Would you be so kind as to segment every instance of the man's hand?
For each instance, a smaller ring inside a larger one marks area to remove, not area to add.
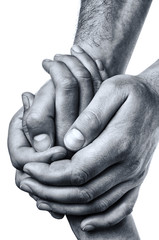
[[[99,75],[104,79],[106,77],[106,73],[101,63],[98,59],[95,64],[93,60],[83,51],[82,52],[77,59],[75,57],[62,55],[55,57],[59,59],[64,63],[58,62],[58,63],[50,61],[44,62],[44,67],[50,72],[56,88],[58,90],[56,94],[55,101],[54,98],[54,93],[52,97],[51,95],[54,91],[53,87],[50,82],[46,83],[37,94],[35,98],[31,94],[27,93],[23,94],[24,113],[23,124],[23,128],[31,144],[35,144],[30,139],[30,136],[34,136],[44,129],[46,132],[46,127],[51,125],[44,124],[50,122],[50,113],[53,119],[55,114],[57,116],[59,111],[61,118],[56,119],[56,123],[61,122],[62,132],[66,132],[68,129],[67,125],[62,122],[63,119],[68,119],[70,125],[72,124],[71,119],[73,119],[68,116],[68,112],[74,112],[75,104],[72,105],[72,96],[77,97],[76,93],[73,88],[71,92],[72,81],[75,82],[74,76],[76,77],[79,87],[80,99],[79,106],[79,112],[83,110],[88,104],[91,99],[92,94],[91,79],[96,78],[96,83],[99,82],[96,86],[101,82]],[[94,221],[98,222],[94,224],[94,228],[101,227],[99,223],[102,223],[102,225],[107,226],[110,224],[114,224],[120,221],[129,213],[129,209],[125,212],[125,200],[128,205],[134,205],[137,195],[139,189],[132,191],[123,198],[122,201],[113,208],[106,212],[106,214],[99,214],[90,218],[86,219],[86,221]],[[17,186],[21,187],[24,191],[30,192],[30,194],[36,201],[40,199],[31,193],[30,189],[25,186],[22,182],[24,179],[30,177],[22,172],[18,171],[17,170],[16,179]],[[57,218],[61,218],[63,216],[60,214],[56,215],[45,206],[45,210],[48,210],[53,216]],[[56,114],[52,113],[49,109],[54,109],[54,101],[56,102]],[[89,228],[84,226],[85,220],[81,226],[84,230],[92,230]],[[81,65],[82,60],[87,67],[87,68]],[[98,74],[93,71],[97,71],[97,65],[100,72]],[[45,97],[45,95],[50,96],[52,101]],[[63,140],[63,134],[61,134],[61,143]],[[72,69],[73,74],[72,76],[69,70]],[[69,68],[69,69],[66,69],[64,62]],[[87,72],[89,68],[89,72],[92,71],[91,75]],[[31,119],[34,120],[32,126],[31,123]],[[116,213],[116,209],[118,209],[118,216]],[[38,145],[43,148],[43,144]],[[72,219],[70,216],[69,218],[72,223]],[[30,123],[28,128],[27,126],[28,122]],[[60,106],[62,107],[63,111],[61,111]],[[66,75],[70,77],[66,79]],[[63,84],[67,81],[67,85]],[[65,110],[69,107],[69,111]],[[48,104],[44,107],[46,102]],[[59,199],[62,198],[60,194]],[[60,104],[62,100],[62,106]],[[58,75],[58,80],[56,79]],[[45,119],[45,122],[42,120]],[[41,115],[45,114],[45,116]],[[40,117],[38,121],[38,117]],[[65,163],[67,162],[65,159]]]
[[[144,76],[154,68],[154,65],[144,73],[136,77],[120,75],[112,78],[104,82],[94,98],[86,109],[81,114],[75,122],[65,137],[65,143],[68,148],[72,150],[79,150],[79,141],[75,139],[75,133],[70,137],[72,130],[79,131],[78,136],[82,135],[84,140],[81,145],[82,149],[75,154],[71,161],[61,161],[55,162],[50,165],[43,163],[30,163],[25,165],[24,171],[32,176],[36,180],[32,181],[23,181],[23,183],[30,187],[32,193],[44,199],[53,202],[39,201],[39,208],[44,203],[48,205],[51,210],[64,214],[81,215],[103,212],[109,207],[119,201],[122,197],[126,198],[128,192],[136,187],[140,186],[146,175],[151,157],[158,141],[158,123],[159,111],[158,107],[159,99],[158,95],[148,83],[144,81]],[[59,189],[52,187],[48,187],[42,184],[61,185],[74,185],[71,187],[60,187]],[[122,206],[123,210],[127,209],[132,210],[133,204],[128,206]],[[68,143],[71,138],[71,144]]]

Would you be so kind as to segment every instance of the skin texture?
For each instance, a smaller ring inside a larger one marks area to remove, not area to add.
[[[140,1],[135,1],[131,0],[127,1],[110,0],[104,1],[106,0],[82,0],[81,3],[80,15],[75,39],[75,43],[81,46],[94,59],[101,59],[106,69],[108,76],[111,76],[122,73],[125,71],[129,61],[136,42],[137,40],[152,0]],[[69,218],[69,222],[72,222],[71,218]],[[76,52],[72,52],[76,56]],[[82,236],[83,238],[86,236]]]
[[[105,64],[107,68],[107,72],[109,72],[109,76],[114,75],[115,71],[113,67],[115,62],[116,69],[116,73],[120,72],[121,70],[125,68],[129,58],[130,58],[131,52],[134,46],[134,39],[137,39],[137,36],[140,30],[148,9],[150,5],[151,1],[146,1],[146,3],[142,1],[136,1],[138,5],[134,5],[133,1],[129,1],[130,5],[129,4],[129,8],[127,4],[127,9],[131,8],[131,13],[130,15],[130,11],[124,10],[123,4],[122,4],[122,10],[129,13],[127,17],[131,16],[130,20],[131,19],[135,20],[133,18],[135,12],[136,14],[136,10],[138,11],[136,15],[135,14],[135,19],[139,24],[139,19],[141,20],[140,24],[137,25],[134,31],[134,33],[132,37],[130,43],[132,40],[132,44],[129,45],[125,45],[125,39],[131,34],[123,34],[124,38],[122,42],[120,36],[116,35],[112,35],[116,40],[113,44],[113,47],[110,45],[112,41],[109,32],[109,36],[108,38],[104,38],[103,43],[103,45],[97,46],[97,44],[93,45],[89,43],[86,39],[92,39],[92,33],[91,31],[88,37],[88,33],[87,31],[85,35],[86,36],[87,34],[87,36],[85,40],[84,38],[78,39],[80,35],[82,36],[81,32],[76,39],[79,43],[79,44],[83,44],[83,46],[93,57],[98,58],[99,56],[103,59]],[[122,56],[125,56],[125,58],[123,57],[122,61],[120,61],[123,65],[121,68],[121,66],[117,67],[117,61],[118,60],[114,60],[114,56],[113,52],[116,51],[117,59],[120,55],[120,59],[121,60],[121,52],[120,50],[120,54],[117,50],[118,49],[122,49],[122,47],[118,48],[116,47],[119,46],[119,45],[120,40],[121,42],[121,46],[125,46],[124,51],[126,48],[128,49],[127,54],[123,55]],[[107,15],[111,15],[115,8],[113,9],[114,6],[117,6],[116,10],[117,9],[121,9],[121,8],[117,8],[119,7],[118,1],[113,1],[115,2],[110,1],[110,6],[112,10],[110,12],[110,8],[104,7],[107,4],[103,5],[101,3],[102,9],[103,12],[104,10],[104,16]],[[91,1],[91,5],[94,6],[97,11],[93,13],[95,18],[95,14],[99,16],[98,12],[101,8],[97,8],[99,1]],[[96,21],[97,24],[96,28],[104,25],[101,25],[101,22]],[[89,5],[89,1],[83,1],[82,4],[86,3],[87,8]],[[102,28],[100,34],[101,32],[101,36],[105,32],[105,28]],[[87,25],[90,30],[90,23],[87,18]],[[126,33],[128,29],[123,27],[123,33]],[[114,21],[113,17],[111,22],[107,20],[107,24],[108,23],[110,22],[110,26],[112,26],[112,21]],[[34,121],[38,120],[39,119],[34,116]],[[119,18],[116,18],[116,22],[119,22]],[[71,52],[75,55],[78,54],[75,52]],[[96,85],[98,90],[98,84],[95,83],[94,85]],[[105,50],[106,54],[104,54],[103,50]],[[107,29],[109,29],[109,26],[107,26]],[[96,18],[96,20],[99,19],[100,18]],[[103,18],[104,19],[104,23],[105,23],[105,19]],[[104,1],[101,2],[104,3]],[[132,29],[131,26],[130,29]],[[116,39],[118,39],[119,36],[119,40]],[[91,17],[90,20],[92,19]],[[86,23],[85,26],[86,28]],[[95,25],[94,28],[95,30]]]
[[[139,77],[121,76],[115,77],[115,81],[114,78],[106,81],[106,82],[103,83],[100,89],[96,95],[96,97],[101,96],[99,93],[102,88],[106,89],[102,91],[104,91],[105,93],[108,88],[108,87],[104,86],[111,83],[109,82],[112,81],[111,84],[117,83],[122,85],[124,86],[123,91],[127,91],[128,91],[132,88],[130,86],[133,82],[133,95],[135,92],[135,87],[134,89],[135,81],[136,79],[137,81],[137,87],[138,85],[137,91],[138,93],[138,90],[142,96],[143,96],[145,89],[143,88],[141,92],[139,89],[139,80],[140,82],[141,80],[140,85],[143,87],[142,84],[144,85],[144,76],[146,76],[147,78],[148,79],[148,73],[150,72],[150,76],[154,76],[153,75],[152,72],[155,72],[155,76],[157,75],[158,67],[158,62],[155,63],[155,64],[146,71],[138,76]],[[60,167],[58,168],[58,163],[60,162],[56,162],[57,164],[55,165],[52,164],[52,167],[49,169],[52,171],[52,175],[50,171],[50,177],[46,174],[48,173],[47,171],[45,175],[45,164],[43,164],[41,165],[39,169],[36,167],[38,164],[30,164],[33,166],[32,169],[33,172],[32,173],[35,178],[36,172],[37,174],[37,179],[40,180],[41,176],[42,176],[45,183],[48,181],[49,181],[49,185],[51,182],[52,184],[57,180],[52,180],[52,176],[54,175],[58,176],[54,173],[56,172],[54,168],[56,165],[57,170],[61,168]],[[59,203],[59,205],[53,204],[53,205],[49,202],[39,201],[39,206],[43,203],[47,203],[50,208],[51,206],[51,209],[49,210],[57,211],[58,207],[60,209],[58,210],[60,214],[65,213],[70,211],[65,204],[63,207],[63,212],[61,211],[61,207]],[[34,186],[31,182],[27,181],[23,181],[23,185],[25,182],[25,185],[29,186],[32,191],[33,194],[37,194],[39,197],[40,195],[39,193],[37,193],[36,187],[39,191],[40,187],[40,185],[35,185],[38,183],[34,182]],[[142,182],[143,177],[145,176],[147,171],[146,167],[145,165],[145,170],[142,174],[142,172],[136,172],[136,169],[134,169],[134,170],[137,175],[139,174],[137,185],[140,184],[140,180]],[[149,97],[147,100],[147,102],[148,100],[150,105],[151,101],[151,98],[155,100],[155,101],[157,100],[157,96],[155,97],[150,94],[152,90],[151,87],[149,90],[150,85],[146,86],[146,89],[148,86],[148,88],[146,92],[150,92],[150,93],[145,95],[146,97],[150,96]],[[61,194],[60,196],[58,191],[56,194],[55,193],[56,189],[52,189],[51,194],[54,195],[56,195],[62,199]],[[148,109],[151,113],[151,111],[155,106],[155,102],[152,103],[152,108],[151,105]],[[67,181],[67,178],[65,179],[65,175],[62,176],[64,177],[61,181],[61,185],[63,180],[63,182],[66,184],[67,184],[66,179]],[[43,191],[43,194],[44,192],[46,198],[49,199],[49,197],[51,196],[47,195],[47,191]],[[78,198],[77,196],[78,192],[75,192],[76,200],[79,199],[81,200],[80,195]],[[66,192],[63,188],[62,191],[63,192],[64,192],[63,197],[67,196]],[[79,208],[76,213],[77,215],[79,210],[81,215],[81,209],[79,205],[78,206]],[[71,210],[71,211],[74,211],[75,208],[72,205]],[[128,185],[128,189],[132,187],[134,185]],[[89,221],[89,224],[93,220],[87,220],[87,224]],[[98,221],[94,221],[94,225],[96,225]],[[139,106],[138,105],[139,102],[135,104],[135,106]],[[132,206],[130,204],[130,209],[129,210],[131,211]],[[119,94],[122,94],[122,98],[124,94],[119,92]],[[132,108],[127,108],[131,110],[131,114],[132,112]],[[83,198],[83,201],[89,200]],[[103,96],[105,99],[106,94],[104,94]],[[158,112],[154,113],[152,114],[154,115],[158,114],[156,113]],[[72,194],[71,199],[73,199],[74,198]],[[111,224],[110,221],[110,216],[109,219],[109,224]],[[132,102],[134,103],[135,99],[134,98]],[[137,111],[133,110],[135,113],[136,115],[136,112]],[[146,111],[146,116],[148,112],[149,111]],[[109,89],[111,89],[110,86],[111,85],[109,85]],[[146,98],[144,103],[144,104],[146,103]],[[152,124],[152,127],[156,126]],[[125,89],[125,83],[126,85],[126,90]],[[137,163],[134,163],[134,167],[136,164]],[[42,171],[39,173],[38,170]],[[146,85],[147,83],[147,81],[149,80],[146,80]],[[124,116],[125,116],[125,114],[121,114]],[[43,195],[41,195],[42,199],[43,197]],[[107,196],[107,201],[108,199],[108,194]],[[120,138],[119,141],[121,144]],[[63,170],[62,164],[61,167]],[[43,175],[40,173],[43,172]],[[82,213],[85,214],[86,214],[86,212]],[[145,118],[144,116],[143,114],[143,118]],[[141,121],[142,122],[143,122],[142,118]],[[138,127],[140,128],[140,124]],[[157,139],[156,137],[156,141],[157,143]],[[144,169],[143,165],[142,168],[143,169]],[[130,175],[130,171],[128,174]],[[58,201],[62,201],[60,200],[58,199]],[[155,83],[154,82],[154,81],[151,82]],[[154,95],[154,94],[155,93],[151,94]],[[94,103],[93,106],[95,106]],[[151,139],[150,139],[151,141],[153,140]],[[137,152],[139,152],[138,149]],[[80,160],[79,163],[81,163]],[[43,168],[41,168],[42,165]],[[135,179],[137,179],[136,176]],[[85,188],[88,189],[88,187]],[[55,196],[53,197],[57,198]],[[54,199],[53,199],[53,200],[57,201]],[[66,199],[63,200],[66,201]],[[129,213],[129,212],[130,211],[126,212]],[[131,79],[134,78],[133,80]],[[124,78],[124,83],[123,81]],[[135,97],[136,99],[136,94]],[[137,100],[138,102],[138,97]],[[126,102],[125,100],[125,102],[124,105]],[[146,106],[148,105],[147,103]],[[116,121],[115,124],[116,126]],[[148,124],[150,125],[149,122]],[[152,151],[153,153],[153,148]],[[125,184],[124,187],[125,189]],[[67,200],[68,202],[68,197]],[[88,212],[88,207],[87,210]],[[151,78],[152,81],[152,77]],[[129,82],[130,80],[130,84]],[[97,100],[96,102],[98,102]],[[157,103],[156,105],[158,105]],[[105,119],[104,117],[103,119]],[[130,145],[132,145],[131,143]],[[148,150],[147,148],[146,150]],[[143,158],[142,160],[144,160]],[[86,169],[85,167],[84,169]],[[39,175],[39,179],[38,177]],[[116,79],[117,78],[119,79]],[[67,86],[68,88],[68,85]],[[140,97],[141,99],[141,96]],[[128,97],[127,98],[128,100]],[[101,102],[100,103],[101,105]],[[149,117],[149,114],[148,115]],[[150,115],[151,117],[151,114]],[[157,119],[157,116],[156,117]],[[90,126],[90,123],[89,124]],[[143,139],[143,136],[142,137]],[[141,167],[140,168],[141,170]],[[67,174],[67,171],[66,172]],[[119,178],[120,180],[120,177]],[[121,191],[121,188],[120,189]],[[73,194],[73,191],[72,192]],[[73,210],[72,209],[73,207]],[[71,213],[72,215],[72,212]]]
[[[80,14],[77,31],[75,39],[75,44],[79,45],[86,50],[86,52],[90,55],[95,59],[101,59],[104,64],[107,71],[109,77],[119,74],[124,73],[129,61],[137,40],[145,19],[147,15],[148,10],[153,0],[135,0],[137,1],[131,0],[82,0],[81,5]]]
[[[137,77],[122,75],[117,76],[102,83],[101,87],[89,105],[75,122],[71,128],[77,128],[85,137],[85,148],[83,148],[74,155],[71,162],[67,161],[59,161],[50,165],[42,163],[31,163],[24,166],[24,171],[43,184],[31,180],[23,181],[23,184],[31,188],[32,193],[48,201],[38,201],[38,205],[47,204],[51,210],[56,211],[61,214],[82,215],[103,212],[115,202],[119,200],[128,192],[141,184],[147,173],[151,157],[158,142],[158,93],[154,94],[152,87],[145,82],[143,77],[152,69],[157,71],[159,63],[155,63],[151,68]],[[91,135],[91,129],[94,129],[94,121],[90,121],[88,115],[90,112],[95,114],[91,118],[99,116],[100,122],[100,128],[97,127],[96,131],[99,136],[93,141],[95,134]],[[72,185],[78,187],[71,187],[68,192],[68,187],[63,187],[59,190],[52,188],[48,188],[41,184],[62,185]],[[111,121],[104,116],[109,116],[107,110],[108,108],[112,110],[111,115]],[[115,91],[115,97],[108,100],[107,95],[111,96],[111,91],[113,96]],[[110,104],[115,104],[116,100],[118,104],[114,110]],[[128,213],[131,212],[133,205],[129,204]],[[81,128],[87,125],[87,129]],[[98,169],[97,166],[97,155],[98,157]],[[83,117],[82,124],[80,118]],[[85,134],[90,132],[90,136]],[[108,191],[111,187],[113,191]],[[100,151],[105,148],[104,152]],[[116,148],[115,152],[111,151]],[[118,90],[120,84],[120,92]]]
[[[17,180],[16,180],[18,187],[19,185],[22,189],[31,193],[28,189],[25,188],[26,186],[25,182],[23,181],[25,178],[22,174],[18,172],[17,175]],[[112,211],[110,210],[107,216],[108,219],[105,221],[105,225],[109,223],[109,225],[114,223],[113,222],[117,219],[114,219],[113,220],[113,216],[117,215],[112,212],[116,212],[116,209],[112,209]],[[121,213],[125,213],[124,214],[124,216],[119,216],[119,220],[118,218],[117,221],[117,222],[121,220],[125,215],[129,213],[129,211],[127,212],[124,211],[126,206],[125,205],[120,203],[119,206],[120,208],[118,210],[121,208]],[[134,201],[136,200],[136,198],[135,196],[135,200],[134,200],[134,196],[133,194],[126,203],[130,203]],[[54,66],[52,69],[53,72],[53,69],[59,65],[59,63],[54,63]],[[44,91],[40,90],[41,96],[42,101],[43,99],[43,92]],[[62,195],[61,197],[57,191],[57,194],[54,194],[60,197],[62,200]],[[87,95],[86,93],[85,95],[85,102],[87,98],[87,102],[89,98],[86,97]],[[110,223],[110,216],[112,216],[112,223]],[[36,193],[33,188],[32,194],[36,194]],[[60,190],[62,190],[61,192],[65,194],[65,190],[63,189]],[[65,61],[67,57],[67,61],[68,60],[68,56],[64,56]],[[51,89],[48,83],[49,88],[48,87],[47,92]],[[57,81],[57,83],[61,85],[60,81]],[[67,89],[71,89],[72,88],[68,88],[68,83],[67,85]],[[63,75],[63,79],[62,77],[61,80],[65,79]],[[40,93],[37,97],[38,98],[40,97]],[[52,64],[50,60],[49,65]],[[55,70],[56,74],[57,74],[57,69]],[[42,205],[39,205],[39,207],[40,209]],[[59,71],[60,74],[60,70],[59,67],[58,66]],[[62,73],[64,73],[64,69],[63,69]],[[45,207],[45,210],[49,210],[48,208],[46,209]],[[29,118],[29,123],[30,121],[30,116]],[[83,235],[84,233],[82,232],[81,234]],[[71,76],[68,78],[71,79]],[[102,73],[103,74],[104,74],[103,70]],[[74,75],[76,75],[75,73],[74,71]],[[68,99],[68,95],[66,95],[67,97]],[[52,192],[53,194],[56,192]],[[125,232],[125,236],[127,236],[126,234]],[[72,84],[69,85],[72,86]],[[100,226],[99,226],[97,227],[102,227]],[[99,236],[101,235],[99,234],[98,234]],[[104,235],[107,236],[107,235],[108,234]],[[44,88],[45,90],[45,85]],[[28,116],[27,114],[26,117]],[[28,177],[27,175],[26,178]],[[73,69],[75,69],[74,67]],[[65,86],[64,84],[63,86]],[[89,94],[89,90],[88,92]],[[89,95],[88,93],[88,97]],[[82,100],[81,102],[83,102]],[[79,105],[81,105],[80,103]],[[33,109],[35,109],[34,107]],[[35,112],[33,113],[35,114]],[[33,116],[35,117],[35,115]],[[28,178],[27,180],[29,180]],[[64,190],[64,192],[62,191]],[[104,215],[103,217],[105,217]],[[49,105],[50,107],[50,104]],[[66,194],[67,196],[67,193]],[[95,225],[96,227],[96,224]],[[79,230],[78,231],[79,233]],[[108,233],[108,230],[107,231]],[[96,234],[95,235],[96,237]]]

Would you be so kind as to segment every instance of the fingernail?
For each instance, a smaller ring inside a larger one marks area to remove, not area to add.
[[[30,108],[30,104],[29,99],[26,95],[22,94],[22,99],[24,110],[25,111],[26,111]]]
[[[42,210],[51,211],[52,210],[50,206],[44,203],[40,203],[38,206],[39,209]]]
[[[96,61],[95,59],[98,69],[100,70],[98,71],[103,71],[104,70],[104,66],[101,60],[97,59]]]
[[[46,60],[43,60],[42,65],[46,72],[49,73],[50,73],[48,68],[48,64],[46,64],[52,61],[48,59],[44,59]]]
[[[51,147],[51,141],[50,137],[46,134],[42,134],[35,136],[33,140],[33,145],[35,149],[37,152],[41,152],[45,151]]]
[[[83,135],[80,131],[76,129],[73,129],[69,131],[68,134],[67,133],[64,139],[64,142],[67,148],[73,151],[76,151],[80,149],[84,144],[85,140]]]
[[[62,56],[61,54],[56,54],[54,57],[54,59],[56,59]]]
[[[77,45],[73,45],[71,49],[75,52],[79,53],[83,53],[83,49],[79,46]]]
[[[57,219],[61,219],[65,216],[64,215],[55,213],[56,212],[52,212],[50,211],[51,216]]]
[[[52,60],[48,59],[44,59],[43,62],[50,62]]]
[[[96,228],[92,225],[87,225],[83,227],[82,230],[85,231],[89,231],[87,232],[92,231]]]
[[[20,187],[20,189],[26,192],[32,193],[32,189],[27,185],[25,184],[21,184]]]

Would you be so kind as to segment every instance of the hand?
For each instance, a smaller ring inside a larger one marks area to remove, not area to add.
[[[125,195],[123,200],[128,200],[127,201],[128,206],[125,204],[121,204],[121,202],[117,205],[119,209],[123,211],[120,211],[119,218],[118,217],[117,222],[121,220],[127,213],[129,213],[132,207],[133,206],[137,196],[136,196],[137,194],[134,195],[134,191],[136,194],[138,191],[138,189],[135,190],[130,192],[130,194]],[[113,222],[114,220],[114,214],[110,214],[111,213],[113,213],[110,211],[108,215],[107,213],[107,222],[110,217],[110,215]],[[82,212],[78,211],[81,212],[78,214],[86,214],[89,209]],[[123,188],[127,185],[128,189],[130,187],[129,183],[122,186]],[[45,192],[44,195],[48,195],[45,193],[47,192],[47,188],[44,188]],[[62,195],[59,195],[58,201],[60,201]],[[35,186],[32,188],[34,189],[33,192],[36,193]],[[124,195],[124,193],[120,193],[120,197]],[[99,203],[95,202],[94,207],[95,209],[95,204],[97,207],[97,204]],[[108,197],[112,198],[113,196],[114,195],[110,196],[108,194]],[[77,199],[79,196],[78,191],[77,193]],[[113,209],[115,214],[116,208]],[[60,190],[65,192],[63,188]],[[120,189],[119,187],[118,189],[114,189],[119,191]],[[71,191],[74,190],[75,192],[75,189],[70,189]],[[95,210],[91,209],[96,212],[98,210]],[[102,223],[103,225],[103,221],[100,221]],[[44,196],[47,198],[50,198],[48,197]],[[56,201],[55,199],[56,197],[53,199]],[[125,209],[127,210],[125,213]],[[52,191],[55,189],[50,190]],[[66,200],[67,202],[68,201],[70,200]],[[136,185],[132,186],[135,187],[135,186]],[[54,193],[56,195],[53,191],[52,193]],[[81,196],[83,194],[82,192]],[[80,201],[79,198],[78,201]],[[76,191],[78,190],[77,188]],[[65,200],[61,200],[64,201],[65,201]],[[104,214],[103,217],[105,216]],[[121,201],[123,202],[125,201]],[[99,211],[101,211],[100,209]],[[99,223],[99,221],[97,222]],[[96,224],[98,225],[100,224]],[[97,226],[99,227],[101,226]],[[39,191],[40,193],[40,190]],[[117,199],[118,201],[118,198]]]
[[[34,95],[27,93],[23,94],[24,111],[25,119],[23,116],[23,109],[20,109],[15,115],[12,120],[10,124],[8,138],[8,147],[11,159],[13,166],[22,171],[16,171],[16,184],[20,187],[20,183],[19,179],[23,179],[31,177],[28,175],[23,173],[22,169],[25,164],[31,161],[40,161],[49,162],[60,159],[64,158],[68,152],[62,147],[55,147],[49,148],[53,146],[55,132],[53,119],[54,117],[54,88],[52,82],[53,81],[49,81],[39,90],[34,99]],[[52,216],[59,219],[63,217],[63,215],[50,212]],[[46,135],[42,134],[36,136],[37,132],[41,131],[42,128]],[[38,124],[35,126],[37,119],[37,115],[39,118]],[[43,94],[46,90],[48,98],[44,97],[47,96]],[[42,153],[39,152],[45,150],[47,149],[49,150]],[[40,105],[38,105],[39,99],[41,100]],[[28,124],[26,127],[26,118]],[[32,122],[32,125],[29,125],[30,121]],[[36,107],[38,110],[38,116],[37,114]],[[33,149],[30,144],[34,145]],[[27,140],[25,136],[24,131],[27,137]],[[31,132],[29,126],[30,126],[32,130]],[[46,104],[45,108],[43,103]],[[29,110],[31,106],[31,112]],[[40,115],[44,113],[44,116]],[[39,139],[42,141],[37,141]],[[35,152],[34,148],[37,150]]]
[[[77,102],[77,91],[74,90],[72,95],[71,89],[65,89],[70,81],[72,84],[71,80],[75,82],[75,79],[64,66],[64,64],[60,63],[55,63],[55,71],[59,71],[62,64],[63,66],[63,70],[62,74],[55,77],[56,93],[56,117],[55,121],[57,129],[54,129],[54,122],[51,120],[54,119],[54,106],[55,96],[53,84],[49,80],[39,91],[35,97],[29,93],[24,93],[22,97],[23,98],[24,110],[23,124],[21,122],[22,117],[18,118],[16,114],[11,123],[9,134],[9,146],[10,154],[13,164],[16,168],[21,169],[26,162],[23,161],[23,155],[18,152],[21,148],[20,144],[17,146],[14,145],[13,139],[15,135],[18,136],[21,131],[21,138],[17,139],[19,143],[25,140],[24,135],[22,131],[22,124],[23,126],[23,130],[25,133],[31,145],[33,145],[36,151],[43,151],[52,146],[54,141],[55,132],[56,130],[56,143],[61,141],[61,146],[63,139],[63,134],[60,135],[58,131],[58,125],[59,127],[60,133],[67,131],[69,127],[66,125],[71,125],[77,116],[73,113],[78,111],[78,107],[74,104],[73,108],[72,107],[72,102]],[[73,72],[75,75],[78,79],[81,92],[80,93],[80,104],[79,111],[81,111],[86,107],[93,96],[92,82],[91,77],[89,73],[85,67],[81,64],[79,60],[74,57],[67,56],[63,56],[63,61],[71,59],[68,62],[68,66],[71,66],[72,62],[74,66]],[[24,175],[27,179],[29,176],[22,173],[24,172],[17,171],[16,178],[17,185],[20,186],[20,178],[24,179]],[[60,159],[60,156],[65,156],[67,151],[60,152],[61,149],[59,147],[56,158],[54,155],[52,160]],[[93,66],[93,71],[96,66],[97,69],[97,65],[92,61],[92,65],[90,63],[91,58],[87,64],[88,68]],[[101,81],[100,74],[91,73],[100,83]],[[38,161],[38,155],[36,159],[31,156],[28,158],[34,161]],[[104,78],[106,72],[102,68],[101,74]],[[18,126],[20,127],[14,129],[16,120],[18,120]],[[61,76],[65,81],[59,82]],[[41,129],[45,134],[45,139],[43,134],[41,134]],[[101,65],[100,60],[96,63]],[[67,107],[70,110],[68,115]],[[66,79],[66,75],[69,75],[68,79]],[[71,88],[76,85],[71,84]],[[65,124],[63,123],[63,119],[65,119]],[[39,139],[43,139],[43,141],[38,141]],[[70,113],[70,112],[72,112],[72,119]],[[76,76],[78,73],[81,76]],[[76,110],[71,111],[71,108]],[[84,78],[81,77],[83,73]],[[20,114],[22,116],[22,109]],[[43,157],[41,153],[39,156]],[[11,131],[14,134],[10,134]],[[26,153],[24,157],[26,159]],[[87,56],[87,61],[89,58]],[[63,85],[60,87],[61,83]]]
[[[73,156],[71,163],[56,162],[55,166],[53,162],[50,166],[48,164],[34,163],[27,164],[23,169],[34,178],[46,184],[77,185],[80,187],[71,187],[69,192],[68,188],[61,187],[59,192],[53,188],[48,191],[47,187],[34,181],[26,182],[33,192],[40,195],[42,191],[46,193],[40,196],[44,199],[55,201],[54,203],[46,202],[51,209],[60,213],[65,213],[74,215],[90,214],[104,211],[109,207],[120,199],[133,188],[140,186],[146,175],[151,157],[158,141],[158,95],[147,82],[143,82],[145,74],[142,74],[137,77],[127,76],[117,76],[104,82],[93,100],[76,121],[71,128],[78,129],[83,134],[85,141],[82,147],[84,147]],[[75,150],[72,139],[70,147],[69,138],[70,129],[65,138],[65,143],[68,148]],[[61,193],[60,197],[55,197],[55,193],[59,196]],[[88,204],[81,204],[79,202],[86,203]],[[129,209],[133,208],[130,204]],[[77,142],[79,149],[79,140]],[[74,203],[79,203],[78,205],[74,205]],[[97,135],[99,137],[94,140]],[[48,168],[50,173],[48,176]],[[90,144],[86,147],[89,142]]]

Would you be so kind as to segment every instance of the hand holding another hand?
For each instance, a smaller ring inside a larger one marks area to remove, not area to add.
[[[49,164],[48,161],[45,163],[35,162],[26,164],[23,170],[33,178],[22,179],[21,184],[29,187],[31,193],[44,200],[38,200],[39,207],[44,209],[44,203],[48,206],[46,210],[54,211],[61,214],[82,215],[98,213],[85,219],[81,225],[86,231],[86,226],[91,225],[99,228],[115,224],[124,218],[132,209],[136,199],[139,187],[147,173],[149,162],[158,140],[158,106],[158,94],[154,92],[151,86],[144,81],[145,72],[137,77],[122,75],[116,76],[104,82],[91,102],[86,109],[82,111],[87,105],[91,99],[92,95],[82,98],[84,103],[79,113],[72,114],[77,120],[73,123],[73,119],[70,121],[68,116],[68,123],[65,129],[59,135],[64,136],[65,144],[68,149],[75,151],[80,150],[69,160],[60,160]],[[54,81],[55,87],[60,90],[56,97],[62,100],[61,106],[57,100],[56,109],[59,105],[59,113],[66,100],[58,85],[62,77],[56,83],[54,79],[60,71],[55,72],[55,64],[57,68],[58,63],[47,62],[45,66],[50,73]],[[59,56],[61,61],[66,61],[62,67],[64,70],[68,62],[69,57]],[[59,122],[63,123],[65,114],[61,116],[57,114]],[[66,83],[70,96],[75,96],[70,90],[69,85]],[[88,96],[87,92],[82,96]],[[72,106],[66,102],[68,107]],[[65,136],[69,126],[70,129]],[[90,100],[85,102],[85,98]],[[81,113],[77,119],[77,115]]]

